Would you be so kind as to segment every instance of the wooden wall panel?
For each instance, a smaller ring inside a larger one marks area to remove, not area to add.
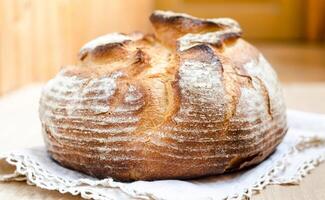
[[[322,40],[325,41],[325,0],[308,0],[307,13],[307,28],[306,32],[307,34],[307,38],[311,41],[317,42]]]
[[[113,31],[130,32],[137,30],[146,32],[151,30],[148,17],[155,8],[189,13],[200,17],[213,17],[228,16],[237,19],[244,28],[244,38],[263,40],[267,39],[288,40],[306,37],[311,40],[324,39],[325,24],[324,17],[324,0],[0,0],[0,95],[17,88],[28,83],[47,80],[55,74],[61,66],[74,63],[78,50],[84,43],[97,36]]]
[[[156,7],[162,9],[167,9],[182,12],[186,12],[196,16],[206,18],[225,17],[229,17],[233,18],[239,22],[243,29],[245,38],[257,40],[284,40],[301,39],[304,37],[305,7],[307,0],[156,0]]]
[[[45,0],[0,0],[0,94],[4,93],[23,85],[33,82],[46,80],[53,76],[59,69],[63,65],[74,63],[79,48],[87,41],[97,36],[116,31],[121,32],[131,32],[135,30],[148,31],[150,26],[148,18],[153,9],[153,0]]]

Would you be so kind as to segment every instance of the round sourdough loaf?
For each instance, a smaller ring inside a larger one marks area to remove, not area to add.
[[[240,37],[241,30],[237,22],[229,18],[202,19],[179,13],[156,11],[149,17],[155,31],[153,35],[135,32],[131,34],[113,33],[98,38],[84,45],[79,52],[79,59],[76,65],[64,67],[57,76],[48,82],[43,90],[40,102],[40,116],[44,138],[51,157],[63,166],[101,178],[112,177],[119,180],[129,181],[133,180],[184,179],[217,174],[240,169],[259,163],[274,151],[287,131],[286,111],[281,89],[275,72],[259,51]]]

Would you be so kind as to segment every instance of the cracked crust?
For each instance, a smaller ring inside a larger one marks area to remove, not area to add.
[[[156,11],[150,16],[150,20],[154,28],[155,33],[158,39],[164,44],[171,47],[182,44],[182,41],[186,42],[187,41],[197,42],[196,39],[205,38],[204,33],[208,33],[208,37],[213,37],[217,40],[213,40],[213,42],[216,46],[220,46],[225,41],[231,39],[235,39],[240,37],[242,32],[238,23],[230,18],[204,19],[197,18],[186,14],[176,13],[168,11]],[[196,36],[203,36],[198,38],[190,38]],[[218,35],[213,35],[214,32]],[[207,44],[207,41],[202,42]],[[179,40],[177,43],[174,41]],[[200,34],[198,35],[192,35],[194,34]]]
[[[101,178],[111,177],[126,181],[136,180],[182,179],[213,175],[241,169],[259,163],[272,153],[280,142],[287,130],[285,107],[280,86],[275,72],[259,51],[240,37],[242,32],[238,23],[231,19],[202,19],[179,13],[155,11],[150,18],[155,34],[144,35],[137,32],[131,34],[113,33],[98,38],[84,45],[79,52],[79,60],[77,64],[63,68],[60,73],[45,86],[40,101],[40,117],[42,124],[44,138],[49,152],[53,159],[65,166]]]

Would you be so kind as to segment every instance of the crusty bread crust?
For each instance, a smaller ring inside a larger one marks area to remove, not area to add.
[[[281,89],[275,72],[258,50],[241,38],[241,30],[237,22],[230,19],[201,19],[178,13],[155,11],[150,18],[155,30],[155,35],[112,33],[87,43],[80,51],[77,65],[64,67],[60,73],[45,86],[40,101],[40,118],[42,123],[43,133],[48,150],[52,158],[64,166],[101,178],[112,177],[119,180],[129,181],[134,180],[183,179],[218,174],[239,169],[259,163],[272,153],[281,141],[287,130],[285,106]]]

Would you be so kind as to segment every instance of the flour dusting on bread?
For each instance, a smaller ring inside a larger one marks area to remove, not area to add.
[[[154,35],[147,35],[137,32],[129,34],[113,33],[100,37],[85,44],[80,50],[78,63],[63,68],[59,74],[47,83],[43,90],[40,102],[40,116],[44,138],[50,155],[62,165],[101,178],[112,177],[121,180],[185,179],[218,174],[241,169],[259,163],[272,153],[281,141],[287,130],[285,106],[281,89],[275,72],[260,52],[240,37],[242,32],[238,23],[230,18],[203,19],[169,11],[156,11],[149,17],[154,29]]]
[[[130,41],[132,39],[128,36],[120,33],[111,33],[95,38],[97,39],[92,40],[84,45],[81,49],[81,51],[87,49],[93,49],[99,46],[101,46],[112,43],[122,43],[126,41]]]

